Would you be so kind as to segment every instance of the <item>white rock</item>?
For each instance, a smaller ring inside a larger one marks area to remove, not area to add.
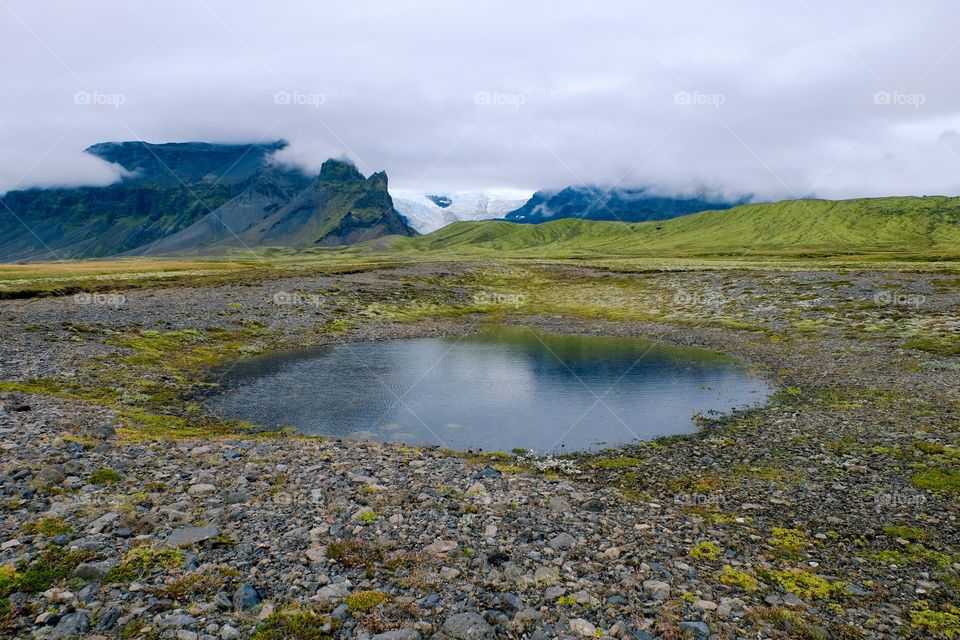
[[[458,570],[453,568],[446,567],[440,568],[439,574],[442,579],[450,581],[455,579],[462,573]]]
[[[569,625],[572,631],[580,636],[589,637],[594,637],[596,633],[596,626],[582,618],[576,618],[569,621]]]
[[[219,635],[222,640],[238,640],[241,638],[241,634],[239,630],[229,624],[225,624],[220,630]]]
[[[324,545],[310,546],[305,552],[305,556],[312,562],[317,563],[322,562],[326,557],[326,546]]]
[[[424,548],[425,552],[435,555],[443,555],[458,548],[459,545],[455,542],[447,540],[438,539],[433,543]]]
[[[188,490],[188,494],[193,495],[203,495],[215,492],[216,488],[213,484],[199,483],[190,486]]]
[[[258,619],[262,621],[265,620],[273,614],[275,610],[274,606],[270,603],[264,603],[258,615]]]
[[[657,601],[666,601],[670,595],[670,585],[664,581],[656,580],[647,580],[642,583],[644,592],[650,597]]]
[[[100,533],[109,525],[119,518],[119,514],[114,512],[109,512],[94,520],[90,525],[88,531],[91,533]]]

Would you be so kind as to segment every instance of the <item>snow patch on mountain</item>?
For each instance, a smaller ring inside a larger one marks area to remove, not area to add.
[[[391,189],[394,206],[412,228],[421,233],[429,233],[457,221],[502,218],[507,213],[524,205],[533,193],[529,191],[505,190],[496,190],[484,192],[455,192],[431,190],[417,190]]]

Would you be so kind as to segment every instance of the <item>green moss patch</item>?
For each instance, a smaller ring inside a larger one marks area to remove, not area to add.
[[[180,566],[184,557],[183,552],[171,549],[157,550],[147,547],[139,547],[128,552],[122,563],[110,570],[103,580],[108,583],[127,583],[141,578],[156,569],[172,570]]]
[[[312,612],[278,612],[267,617],[256,629],[252,636],[252,640],[327,640],[331,637],[329,632],[330,626],[328,617]]]

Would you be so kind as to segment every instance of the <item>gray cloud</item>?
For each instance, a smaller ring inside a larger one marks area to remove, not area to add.
[[[276,2],[250,8],[221,0],[179,0],[150,4],[90,0],[82,4],[35,0],[4,0],[0,5],[0,54],[7,60],[0,111],[0,190],[37,185],[107,183],[118,175],[116,168],[82,156],[84,146],[105,140],[216,141],[291,140],[281,159],[317,170],[325,157],[347,154],[365,171],[385,169],[396,187],[436,189],[537,188],[589,182],[654,187],[669,194],[706,188],[729,195],[751,193],[766,197],[960,193],[960,86],[956,82],[960,48],[955,30],[960,8],[946,0],[905,6],[900,2],[696,2],[644,4],[606,0],[550,3],[504,2],[458,3],[404,0],[356,3]]]

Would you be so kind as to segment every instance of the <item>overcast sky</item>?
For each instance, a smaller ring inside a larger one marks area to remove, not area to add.
[[[347,154],[366,172],[385,169],[394,187],[434,189],[533,189],[587,183],[651,186],[672,194],[705,188],[730,195],[753,194],[761,198],[903,194],[960,194],[960,6],[954,0],[914,2],[787,0],[783,2],[577,2],[325,1],[242,3],[213,0],[165,0],[161,2],[0,0],[0,52],[2,64],[0,190],[37,185],[110,182],[117,172],[81,152],[93,142],[117,140],[240,142],[284,138],[292,141],[285,158],[316,170],[325,157]]]

